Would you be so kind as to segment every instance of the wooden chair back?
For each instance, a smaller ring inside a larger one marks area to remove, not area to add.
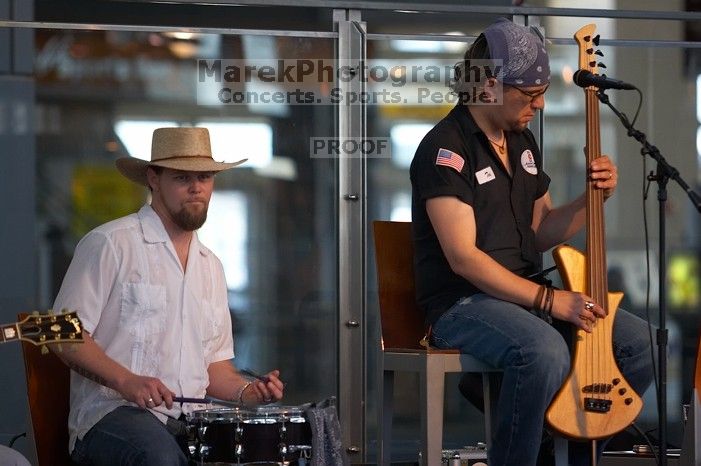
[[[52,352],[42,355],[41,348],[29,342],[23,341],[22,346],[28,395],[29,406],[39,466],[68,466],[72,464],[68,451],[68,430],[67,423],[69,411],[70,369]],[[18,315],[18,321],[23,320],[29,314],[23,313]]]
[[[375,245],[375,255],[378,279],[378,287],[383,349],[400,349],[425,350],[420,343],[425,334],[424,315],[416,301],[416,296],[413,259],[414,253],[410,222],[374,221],[373,226]]]

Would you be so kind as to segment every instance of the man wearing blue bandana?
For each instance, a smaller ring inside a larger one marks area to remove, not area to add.
[[[461,102],[422,139],[411,165],[413,234],[414,239],[417,298],[432,329],[431,343],[439,348],[457,348],[503,370],[494,430],[488,445],[489,466],[529,466],[545,463],[545,451],[539,456],[545,412],[570,370],[569,338],[572,326],[590,332],[594,321],[607,318],[605,311],[586,294],[553,289],[537,275],[542,271],[541,253],[571,238],[585,224],[585,200],[583,195],[565,205],[554,208],[549,193],[550,178],[544,173],[542,155],[527,125],[544,106],[544,95],[550,83],[549,59],[540,32],[502,19],[489,26],[476,40],[456,67],[452,88]],[[646,322],[620,309],[614,322],[614,355],[626,379],[640,395],[653,380]],[[591,163],[588,174],[607,199],[613,194],[618,180],[616,166],[604,155]],[[570,447],[570,464],[589,464],[587,449],[581,444]],[[469,392],[470,380],[468,375],[460,382],[463,393]]]

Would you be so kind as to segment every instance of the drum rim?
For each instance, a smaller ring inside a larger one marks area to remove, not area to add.
[[[219,408],[209,408],[197,410],[185,414],[185,416],[187,421],[206,420],[238,420],[242,419],[241,414],[250,411],[249,409],[236,407],[235,408],[227,407],[221,407]]]
[[[266,406],[258,406],[253,408],[237,407],[224,407],[200,409],[190,412],[185,415],[187,421],[240,421],[242,422],[259,419],[289,420],[294,419],[296,420],[301,419],[305,420],[304,409],[298,406],[268,405]]]

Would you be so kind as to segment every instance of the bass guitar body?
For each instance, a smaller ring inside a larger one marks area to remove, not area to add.
[[[628,384],[621,373],[614,358],[612,330],[616,312],[624,294],[617,292],[609,292],[607,298],[608,316],[604,319],[598,319],[590,334],[578,328],[574,335],[571,372],[547,411],[546,418],[549,424],[561,435],[576,439],[596,439],[608,437],[627,428],[636,418],[642,409],[642,400]],[[570,291],[587,292],[587,263],[586,256],[576,249],[565,245],[557,248],[553,253],[554,258],[565,287]]]

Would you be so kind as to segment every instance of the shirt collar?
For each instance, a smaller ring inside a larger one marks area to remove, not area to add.
[[[164,243],[170,241],[168,234],[160,218],[151,205],[147,204],[141,208],[137,214],[141,225],[145,241],[149,243]],[[194,232],[190,247],[192,251],[192,247],[203,256],[209,255],[210,251],[199,242],[197,232]]]
[[[145,204],[139,211],[137,215],[141,224],[142,229],[145,241],[151,243],[167,242],[169,239],[167,232],[160,218],[149,204]]]
[[[451,113],[465,133],[468,134],[483,133],[483,132],[476,123],[470,111],[468,106],[463,104],[457,104],[451,111]]]

